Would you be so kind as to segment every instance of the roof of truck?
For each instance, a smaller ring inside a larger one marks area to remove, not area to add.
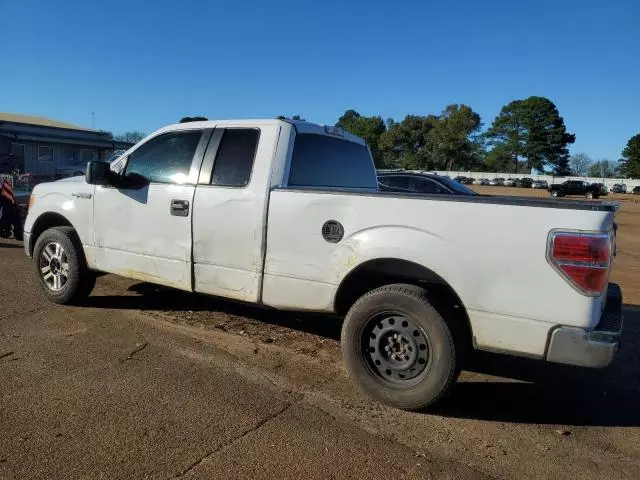
[[[297,133],[313,134],[324,135],[341,138],[366,146],[366,142],[361,138],[343,130],[338,127],[321,125],[305,121],[286,119],[240,119],[236,120],[228,119],[226,120],[212,120],[188,122],[168,125],[160,129],[157,133],[165,131],[222,127],[254,126],[267,125],[289,124],[294,126]]]

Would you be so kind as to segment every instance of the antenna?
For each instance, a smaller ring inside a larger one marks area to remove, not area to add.
[[[94,113],[92,110],[91,115],[91,121],[92,129],[94,129]]]

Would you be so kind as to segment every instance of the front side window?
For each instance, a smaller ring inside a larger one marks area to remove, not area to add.
[[[309,134],[297,134],[295,140],[288,183],[291,186],[331,187],[358,188],[377,190],[377,178],[371,156],[366,146],[343,139],[325,135]]]
[[[181,184],[186,183],[194,155],[201,136],[201,131],[197,130],[166,133],[150,140],[141,146],[130,155],[126,167],[125,176],[132,176],[137,175],[143,177],[150,182],[161,183],[176,183]]]
[[[214,162],[211,185],[234,187],[244,187],[249,183],[256,153],[259,137],[259,130],[253,129],[229,128],[224,131]]]

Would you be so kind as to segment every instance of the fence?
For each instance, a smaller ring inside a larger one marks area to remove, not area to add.
[[[550,184],[562,183],[567,180],[577,180],[586,181],[590,183],[603,183],[608,189],[615,184],[622,184],[627,186],[627,192],[631,192],[633,188],[640,185],[640,179],[608,178],[586,177],[578,176],[558,177],[550,175],[536,175],[526,174],[478,172],[441,171],[433,171],[428,173],[434,173],[440,175],[446,175],[452,178],[460,176],[476,179],[485,179],[502,178],[506,179],[513,178],[530,178],[534,180],[545,180]]]

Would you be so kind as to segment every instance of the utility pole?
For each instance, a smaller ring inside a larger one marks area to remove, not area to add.
[[[94,113],[92,110],[91,115],[92,129],[94,129]]]

